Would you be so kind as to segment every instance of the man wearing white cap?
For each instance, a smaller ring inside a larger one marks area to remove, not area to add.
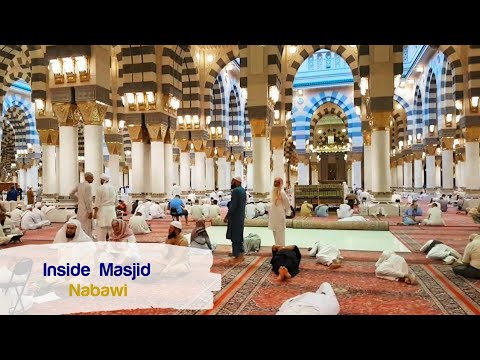
[[[37,202],[35,205],[35,207],[32,211],[36,222],[41,224],[43,226],[48,226],[52,223],[50,221],[46,219],[46,216],[41,209],[42,205],[41,202]]]
[[[27,205],[26,211],[23,214],[21,220],[21,224],[20,226],[21,230],[31,230],[38,229],[42,227],[41,223],[37,222],[34,215],[32,211],[32,205]]]
[[[79,184],[69,195],[74,197],[75,193],[78,200],[77,218],[80,222],[82,226],[83,231],[90,237],[92,237],[92,220],[93,216],[92,193],[92,189],[90,184],[94,181],[94,177],[91,172],[87,172],[84,176],[85,181]]]
[[[112,231],[112,222],[116,217],[115,205],[116,203],[116,190],[113,186],[109,184],[109,177],[103,173],[100,178],[101,184],[96,191],[93,219],[97,219],[98,230],[97,241],[106,241],[107,234]]]
[[[232,240],[232,255],[238,263],[243,260],[244,251],[243,240],[246,200],[246,194],[245,190],[241,185],[241,177],[234,177],[231,182],[231,200],[228,206],[228,212],[223,222],[228,222],[226,238]]]
[[[80,222],[76,219],[69,219],[58,231],[55,236],[53,243],[58,243],[79,242],[91,242],[93,241],[83,230]]]
[[[22,209],[22,205],[20,204],[18,204],[16,208],[11,212],[11,219],[14,224],[15,227],[20,227],[21,218],[24,212],[20,209]]]
[[[172,221],[170,224],[168,235],[167,239],[165,243],[167,244],[179,246],[184,246],[188,248],[189,244],[185,237],[181,234],[182,230],[182,223],[178,221]]]
[[[176,184],[176,182],[173,182],[171,197],[173,198],[178,195],[179,196],[181,195],[182,189],[181,191],[181,186]]]

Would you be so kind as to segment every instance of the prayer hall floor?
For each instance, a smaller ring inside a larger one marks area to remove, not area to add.
[[[308,291],[316,291],[322,282],[330,282],[335,290],[340,306],[340,314],[475,314],[480,315],[480,280],[465,279],[454,274],[449,266],[440,261],[426,259],[425,254],[417,252],[428,239],[437,239],[463,253],[470,234],[476,232],[480,233],[480,226],[474,223],[469,216],[457,214],[454,208],[450,207],[444,215],[447,227],[407,226],[396,226],[401,217],[388,217],[390,232],[373,231],[370,238],[369,231],[334,231],[335,237],[329,238],[327,233],[333,230],[316,230],[318,240],[336,241],[345,259],[341,268],[332,270],[315,263],[315,259],[307,257],[307,249],[302,248],[301,272],[286,283],[277,283],[270,267],[270,242],[267,228],[263,228],[267,237],[262,239],[262,248],[260,252],[246,257],[244,262],[236,265],[229,265],[227,253],[232,249],[229,245],[219,245],[214,254],[213,272],[222,274],[222,289],[214,295],[214,309],[203,311],[180,311],[172,309],[129,309],[100,313],[107,314],[274,314],[286,299]],[[406,259],[410,267],[417,277],[419,284],[415,286],[376,278],[374,274],[375,264],[383,248],[389,246],[398,246],[400,250],[395,250]],[[48,228],[27,232],[23,238],[23,244],[38,244],[51,242],[56,232],[63,224],[54,224]],[[136,237],[139,242],[156,242],[166,237],[171,217],[166,219],[151,221],[153,233]],[[208,231],[214,238],[217,232],[224,235],[225,227],[208,227]],[[192,220],[184,229],[185,234],[190,233],[195,224]],[[316,218],[311,221],[336,221],[332,213],[328,219]],[[295,243],[300,246],[308,241],[301,235]],[[291,240],[288,231],[297,229],[287,229],[287,244]],[[254,228],[245,228],[245,234],[252,232]],[[428,204],[421,204],[425,214]],[[357,232],[366,234],[358,236]],[[370,222],[376,219],[367,218]]]

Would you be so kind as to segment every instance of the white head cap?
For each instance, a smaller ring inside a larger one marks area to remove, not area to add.
[[[232,179],[239,181],[241,184],[242,180],[241,177],[237,176]]]
[[[105,181],[109,181],[109,178],[106,174],[102,174],[100,177],[101,179]]]
[[[169,224],[176,228],[182,230],[183,226],[182,228],[182,223],[178,221],[173,221]]]
[[[33,208],[31,204],[27,205],[26,209],[28,210],[32,210],[32,208]]]
[[[41,208],[42,205],[41,202],[37,202],[35,205],[36,208]]]

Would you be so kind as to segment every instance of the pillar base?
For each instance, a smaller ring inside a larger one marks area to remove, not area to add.
[[[250,192],[250,196],[251,195],[253,196],[255,201],[262,200],[268,200],[270,196],[270,193],[260,193]]]
[[[150,193],[148,194],[145,195],[146,200],[147,198],[153,201],[153,202],[157,201],[161,201],[165,199],[166,197],[166,193]]]
[[[57,193],[53,194],[44,194],[46,193],[42,194],[42,202],[56,202],[58,195]]]
[[[137,200],[142,200],[142,202],[145,198],[146,193],[145,195],[145,193],[129,193],[129,195],[132,199],[132,201],[136,200],[139,199]]]
[[[371,194],[374,196],[375,200],[375,201],[382,202],[391,202],[392,194],[392,192],[372,192]]]
[[[480,196],[480,190],[478,189],[473,190],[469,189],[465,189],[465,197],[470,196]]]

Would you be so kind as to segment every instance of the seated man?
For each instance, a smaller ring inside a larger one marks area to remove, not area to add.
[[[341,222],[364,222],[368,221],[362,216],[358,215],[352,215],[352,216],[344,218],[339,219],[336,221]]]
[[[401,195],[399,194],[393,194],[391,198],[391,201],[396,203],[400,203],[401,201]]]
[[[462,260],[462,262],[455,262],[453,265],[453,272],[458,275],[468,278],[480,279],[480,235],[476,234],[472,234],[469,239],[470,239],[470,243],[466,246]]]
[[[19,204],[11,213],[11,219],[17,229],[19,226],[20,228],[21,218],[23,214],[25,212],[20,209],[22,209],[22,205]]]
[[[185,208],[185,206],[180,198],[180,195],[176,195],[175,198],[171,199],[168,205],[167,209],[170,210],[170,214],[171,214],[173,218],[179,221],[180,216],[185,216],[186,223],[188,226],[188,212]]]
[[[212,219],[220,219],[221,217],[221,211],[219,205],[218,207],[218,202],[215,198],[213,201],[213,204],[209,205],[208,214],[209,218]]]
[[[407,264],[404,258],[390,251],[384,251],[378,260],[375,265],[376,269],[375,271],[375,275],[380,278],[393,281],[399,281],[414,285],[416,282],[416,278],[414,274],[410,272]]]
[[[124,216],[128,214],[127,211],[127,206],[123,200],[119,200],[119,204],[117,206],[117,210],[120,210],[123,214]]]
[[[371,195],[365,190],[363,190],[360,194],[360,196],[359,196],[362,203],[362,204],[366,204],[366,203],[371,201]]]
[[[56,234],[53,242],[54,244],[58,243],[81,242],[94,242],[82,229],[81,224],[78,220],[74,219],[70,219],[69,221],[65,223],[62,227]]]
[[[39,202],[38,201],[35,205],[35,207],[32,211],[36,222],[41,224],[43,226],[48,226],[52,223],[50,221],[46,219],[46,217],[45,213],[41,210],[42,206],[43,205]]]
[[[417,203],[414,200],[411,205],[407,208],[404,214],[402,223],[398,223],[398,225],[416,225],[420,222],[414,219],[416,218],[414,217],[423,215],[421,208],[419,208]]]
[[[250,199],[245,208],[245,219],[253,219],[259,216],[259,212],[257,208],[252,199],[251,201]]]
[[[351,193],[346,196],[345,199],[346,200],[348,205],[349,205],[352,210],[354,206],[359,204],[358,199],[354,192],[355,191],[351,191]],[[361,189],[360,189],[356,192],[360,192],[358,193],[361,194]]]
[[[322,244],[316,241],[315,246],[309,249],[309,256],[316,257],[316,262],[329,267],[329,269],[335,269],[341,267],[341,261],[342,257],[340,253],[339,249],[332,245],[328,244]]]
[[[315,209],[314,211],[317,217],[328,217],[328,206],[325,204],[319,204]]]
[[[4,213],[5,216],[1,216],[1,210],[0,212],[0,224],[3,228],[4,234],[8,236],[14,234],[19,235],[23,235],[22,231],[17,227],[16,228],[13,222],[10,218],[11,213]]]
[[[150,208],[150,216],[153,218],[151,219],[156,219],[165,218],[165,214],[163,209],[160,205],[159,202],[156,202],[152,204]]]
[[[438,202],[440,203],[440,208],[442,212],[447,212],[448,208],[448,199],[447,199],[445,194],[442,194],[442,195]]]
[[[262,216],[268,213],[266,208],[266,204],[261,200],[255,205],[258,212],[258,216]],[[253,201],[253,196],[252,199]]]
[[[210,199],[206,198],[205,198],[201,200],[200,204],[202,208],[204,218],[206,219],[209,218]]]
[[[32,211],[32,205],[27,205],[26,211],[23,213],[20,224],[20,229],[23,230],[31,230],[38,229],[42,228],[42,224],[36,221],[36,217],[34,215]]]
[[[435,202],[431,204],[431,208],[427,211],[427,218],[422,221],[426,225],[436,225],[445,226],[445,223],[442,217],[442,212],[438,206],[439,205]]]
[[[146,205],[143,201],[139,201],[135,211],[134,214],[135,216],[137,213],[141,213],[145,220],[150,220],[152,219],[149,212],[149,206]]]
[[[195,203],[192,207],[190,211],[192,217],[195,221],[204,219],[203,209],[201,205],[199,203],[199,199],[195,199]]]
[[[187,200],[189,200],[191,204],[194,204],[196,200],[196,195],[194,191],[192,189],[189,194],[187,196]]]
[[[170,224],[169,230],[168,232],[168,236],[165,242],[167,244],[179,246],[184,246],[188,247],[190,245],[189,244],[186,238],[181,234],[182,230],[182,226],[181,222],[177,221],[172,221]]]
[[[440,241],[436,240],[428,240],[422,247],[419,251],[426,253],[426,258],[435,259],[440,259],[444,260],[448,264],[453,264],[457,259],[460,260],[462,256],[454,249],[444,244]]]
[[[128,228],[130,228],[133,232],[133,234],[143,234],[150,233],[151,231],[150,227],[141,213],[137,211],[135,215],[131,217],[128,223]]]
[[[282,281],[289,279],[297,275],[299,271],[299,267],[301,259],[301,255],[299,250],[296,245],[286,246],[276,245],[272,245],[272,260],[271,258],[272,271],[278,276],[277,280]]]
[[[479,224],[480,222],[480,206],[477,208],[467,208],[466,210],[468,215],[470,215],[475,223]]]
[[[11,238],[7,236],[4,231],[4,227],[2,226],[0,226],[0,245],[7,244],[10,242]],[[1,211],[0,214],[0,223],[4,222],[6,220],[6,216],[5,212]]]
[[[340,307],[333,289],[329,283],[324,282],[315,293],[309,292],[302,294],[287,300],[283,303],[276,315],[336,315],[339,313]]]
[[[309,203],[305,200],[301,207],[300,212],[300,216],[304,217],[308,217],[312,216],[313,209],[313,205]]]
[[[338,210],[337,208],[337,215],[339,219],[341,219],[351,217],[354,211],[351,207],[350,205],[345,204],[341,204],[339,208]]]

